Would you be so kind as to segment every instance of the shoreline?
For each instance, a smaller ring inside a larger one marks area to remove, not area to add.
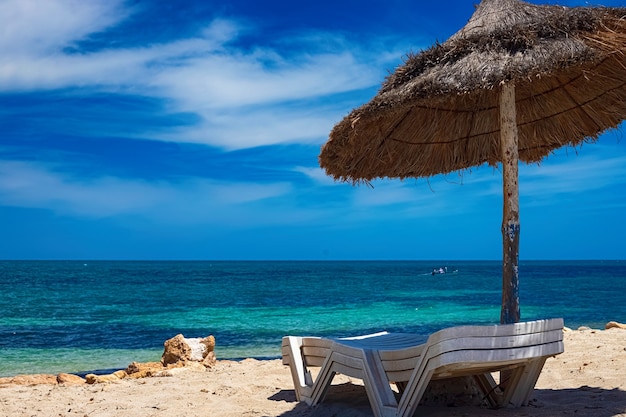
[[[43,375],[47,376],[63,374],[69,374],[79,376],[84,378],[87,374],[104,375],[111,374],[117,371],[122,371],[128,367],[131,363],[141,363],[154,361],[158,361],[163,351],[161,347],[159,350],[154,349],[154,354],[149,359],[142,361],[133,360],[126,364],[113,367],[103,367],[77,371],[73,371],[56,366],[56,370],[52,372],[40,371],[42,372],[34,372],[18,373],[6,375],[0,375],[0,386],[8,380],[12,378],[21,377],[27,377],[30,375]],[[581,326],[577,329],[573,329],[569,327],[564,327],[564,332],[579,331],[602,331],[614,328],[622,329],[626,330],[626,325],[615,321],[610,321],[605,324],[603,329],[586,326]],[[260,356],[238,357],[229,357],[218,359],[218,361],[239,362],[247,360],[267,361],[278,360],[282,358],[279,354],[274,356]],[[220,350],[218,346],[216,353]]]
[[[324,403],[313,409],[296,401],[289,369],[278,359],[245,359],[240,361],[218,360],[215,366],[206,370],[179,368],[167,375],[94,384],[33,384],[19,385],[0,382],[0,415],[23,417],[35,415],[43,417],[74,416],[106,416],[118,413],[141,417],[190,416],[239,417],[243,415],[254,416],[319,417],[330,415],[339,415],[349,417],[371,417],[372,413],[360,381],[338,375]],[[626,329],[612,328],[606,330],[590,329],[568,330],[564,332],[565,353],[547,360],[529,406],[516,409],[489,410],[489,416],[538,416],[543,417],[574,414],[579,417],[626,417]],[[434,406],[423,406],[418,409],[420,415],[437,417],[450,416],[483,416],[486,409],[470,406],[456,407]]]
[[[139,353],[139,358],[131,356],[125,362],[121,361],[108,351],[101,349],[94,349],[90,355],[102,359],[98,362],[104,366],[91,368],[81,367],[77,370],[75,365],[73,371],[71,366],[58,365],[58,361],[53,369],[36,366],[37,370],[32,372],[9,372],[2,374],[0,371],[0,381],[19,376],[32,375],[57,375],[60,373],[66,373],[76,375],[83,377],[88,374],[103,375],[124,369],[133,362],[143,362],[158,361],[163,351],[162,347],[155,349],[136,349]],[[219,357],[220,346],[216,346],[216,350],[219,360],[223,360],[239,362],[249,359],[253,359],[261,361],[280,359],[280,354],[272,355],[245,356],[231,357]],[[574,330],[605,330],[611,326],[626,328],[626,324],[621,324],[614,321],[610,321],[604,325],[598,322],[587,325],[582,325]],[[68,348],[64,348],[61,355],[67,356],[71,355]],[[43,356],[54,361],[56,353]],[[9,354],[9,358],[4,358],[5,363],[13,358]],[[114,366],[106,366],[112,362],[118,364]],[[596,326],[604,326],[604,329],[588,326]],[[110,349],[114,352],[123,351],[116,349]],[[566,326],[565,329],[570,331],[573,329]],[[39,358],[38,361],[43,363],[43,359]],[[76,364],[73,360],[67,362]],[[101,360],[108,357],[108,360]],[[147,351],[150,355],[145,355]]]

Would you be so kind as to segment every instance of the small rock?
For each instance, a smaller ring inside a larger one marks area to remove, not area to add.
[[[605,325],[605,329],[617,328],[620,329],[626,329],[626,324],[619,323],[614,321],[610,321]]]
[[[126,372],[122,369],[111,374],[105,375],[100,375],[90,374],[86,375],[85,379],[87,384],[106,383],[113,382],[117,382],[127,376]]]
[[[129,377],[134,378],[141,378],[153,376],[157,373],[165,369],[162,363],[158,362],[145,362],[147,363],[132,362],[125,370]]]
[[[199,362],[187,362],[184,367],[181,367],[166,369],[154,374],[153,376],[160,377],[170,377],[179,375],[184,374],[190,372],[206,372],[206,367]]]
[[[207,367],[215,366],[216,360],[214,352],[215,344],[215,338],[211,335],[204,338],[185,338],[182,334],[178,334],[164,343],[164,352],[161,359],[161,363],[166,366],[180,362],[186,362],[190,361],[201,362]]]
[[[12,378],[10,383],[16,385],[35,385],[42,384],[57,385],[57,379],[56,375],[44,374],[33,374],[31,375],[18,375]]]
[[[192,351],[190,346],[186,342],[184,336],[181,334],[179,334],[164,342],[164,352],[162,356],[161,363],[164,365],[172,364],[180,361],[184,361],[190,359]]]
[[[212,368],[216,365],[217,361],[216,354],[212,351],[210,351],[202,361],[202,365],[203,365],[207,368]]]
[[[65,373],[61,373],[59,374],[58,374],[56,379],[59,384],[72,385],[78,385],[85,384],[86,380],[83,378],[77,375]]]

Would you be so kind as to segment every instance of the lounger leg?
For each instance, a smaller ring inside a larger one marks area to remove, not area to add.
[[[313,406],[323,401],[336,373],[333,366],[334,358],[335,353],[330,353],[324,361],[317,376],[316,380],[312,384],[309,396],[305,400],[309,405]]]
[[[377,353],[369,350],[365,350],[363,359],[364,363],[364,383],[369,400],[376,417],[395,417],[397,412],[398,404],[387,377],[383,366]]]
[[[527,404],[529,401],[535,386],[545,363],[546,358],[544,357],[530,362],[520,370],[519,378],[509,400],[509,403],[516,407]]]
[[[307,370],[301,353],[302,341],[301,337],[288,336],[286,337],[289,350],[290,360],[289,364],[294,386],[295,395],[298,401],[304,401],[308,402],[309,397],[311,394],[311,387],[313,384],[310,372]]]
[[[484,396],[484,398],[488,400],[490,407],[495,408],[499,408],[503,406],[503,400],[504,402],[503,394],[498,385],[490,373],[475,375],[474,378]]]
[[[421,363],[414,371],[399,402],[397,414],[398,417],[410,417],[414,415],[417,408],[432,377],[434,370],[429,368],[428,363]]]

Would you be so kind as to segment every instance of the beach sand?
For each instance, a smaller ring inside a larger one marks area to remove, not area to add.
[[[185,370],[168,377],[154,377],[139,379],[122,379],[117,382],[88,385],[41,384],[33,385],[0,384],[0,416],[15,417],[37,416],[50,417],[152,416],[253,417],[258,416],[313,417],[339,416],[344,417],[364,417],[373,415],[363,388],[358,381],[342,376],[337,376],[325,402],[315,408],[296,402],[289,369],[278,360],[259,361],[250,359],[239,362],[219,361],[215,368],[205,371]],[[626,416],[626,330],[620,329],[566,331],[564,336],[565,352],[557,357],[548,359],[532,397],[531,405],[515,409],[492,410],[476,407],[420,406],[416,415],[425,416],[560,416],[591,417]]]

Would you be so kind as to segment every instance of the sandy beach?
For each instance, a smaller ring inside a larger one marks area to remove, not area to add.
[[[364,417],[373,415],[360,382],[338,375],[325,403],[313,408],[296,402],[289,370],[278,360],[261,361],[249,359],[240,362],[219,361],[215,367],[206,371],[182,368],[170,376],[120,380],[112,383],[84,384],[34,384],[18,385],[2,379],[0,383],[0,415],[10,417],[128,416],[145,417],[164,416],[207,417],[275,416],[296,417],[331,416]],[[421,406],[418,410],[417,416],[588,416],[592,417],[626,416],[626,329],[593,330],[587,329],[564,332],[565,353],[548,360],[537,385],[530,405],[516,409],[490,410],[478,407]]]

